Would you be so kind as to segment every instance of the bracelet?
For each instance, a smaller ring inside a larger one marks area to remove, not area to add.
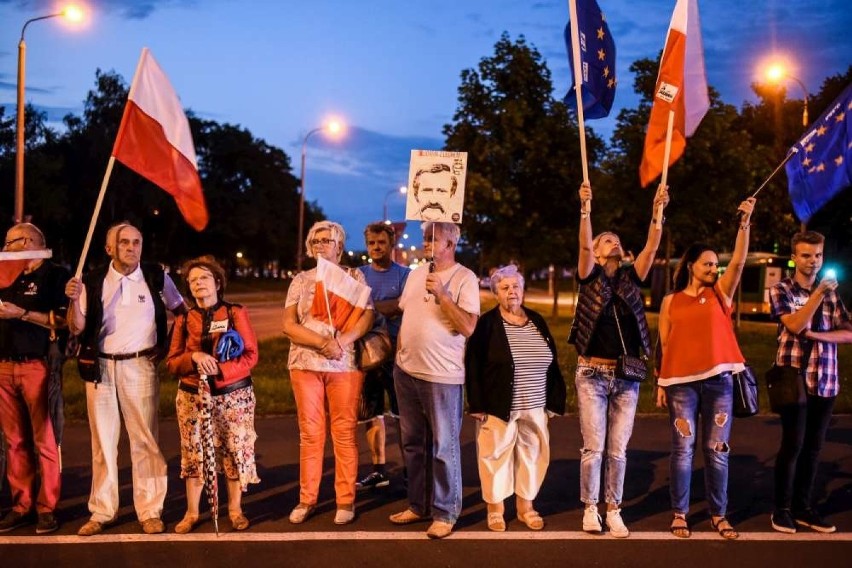
[[[741,224],[739,228],[743,231],[748,230],[750,227],[750,223],[748,224]]]
[[[665,224],[666,220],[665,216],[662,216],[661,220],[660,221],[660,225]],[[658,220],[656,219],[658,218],[652,218],[652,224],[656,224]]]
[[[581,219],[588,219],[590,215],[588,212],[581,212]]]

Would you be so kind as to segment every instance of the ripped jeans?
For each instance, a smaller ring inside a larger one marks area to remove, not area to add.
[[[705,466],[705,491],[711,515],[716,516],[726,516],[729,454],[729,440],[732,418],[733,385],[730,371],[704,380],[665,387],[672,430],[672,451],[670,461],[670,494],[672,510],[677,513],[689,513],[690,489],[698,418],[701,414],[702,447]]]

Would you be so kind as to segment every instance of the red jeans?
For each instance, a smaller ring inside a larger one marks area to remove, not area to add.
[[[354,504],[358,462],[358,452],[356,431],[357,421],[357,409],[364,376],[362,371],[338,372],[321,372],[298,370],[290,370],[290,378],[296,403],[300,435],[300,503],[316,504],[322,475],[324,450],[326,434],[326,400],[330,419],[330,427],[335,459],[335,494],[338,507]]]
[[[41,360],[33,360],[22,363],[0,362],[0,425],[8,443],[7,456],[7,477],[12,494],[13,510],[27,514],[33,507],[33,488],[37,469],[41,471],[41,483],[35,506],[37,513],[51,512],[56,508],[60,493],[60,471],[59,454],[51,422],[49,418],[47,389],[48,371],[45,362]]]

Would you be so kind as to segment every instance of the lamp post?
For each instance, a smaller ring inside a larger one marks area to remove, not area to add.
[[[334,134],[339,133],[343,127],[340,122],[333,120],[322,126],[312,129],[304,136],[301,151],[300,197],[299,204],[298,235],[296,257],[297,270],[301,272],[303,257],[304,212],[305,192],[305,172],[307,145],[309,138],[314,134],[325,131]]]
[[[26,70],[25,61],[26,55],[25,32],[29,24],[38,21],[58,17],[63,17],[71,21],[80,21],[83,15],[81,10],[75,6],[69,6],[60,12],[33,18],[26,21],[22,28],[18,49],[17,74],[17,104],[16,127],[15,196],[14,211],[14,222],[19,223],[23,221],[24,200],[24,164],[25,142],[25,86]]]
[[[802,123],[803,127],[807,127],[809,123],[808,118],[808,102],[809,96],[807,88],[801,80],[794,76],[792,76],[784,66],[780,64],[774,64],[767,68],[766,75],[767,79],[771,82],[777,84],[782,80],[786,78],[795,81],[801,88],[804,95],[803,104]]]
[[[390,219],[388,215],[388,200],[391,195],[398,194],[405,195],[407,192],[407,186],[401,186],[397,189],[391,190],[387,192],[384,199],[383,210],[383,221],[386,223],[390,223]]]

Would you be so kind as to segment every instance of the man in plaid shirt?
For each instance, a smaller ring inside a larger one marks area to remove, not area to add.
[[[775,509],[771,518],[772,527],[779,532],[795,533],[799,525],[819,532],[832,533],[837,529],[821,518],[811,505],[811,497],[821,447],[825,438],[839,386],[837,364],[837,343],[852,343],[852,324],[848,313],[836,291],[838,284],[835,277],[824,277],[817,284],[817,276],[823,264],[824,235],[809,231],[795,234],[791,242],[792,257],[795,267],[794,275],[775,284],[770,291],[772,317],[780,322],[776,365],[798,368],[806,390],[806,404],[788,406],[781,410],[782,439],[775,467]]]

